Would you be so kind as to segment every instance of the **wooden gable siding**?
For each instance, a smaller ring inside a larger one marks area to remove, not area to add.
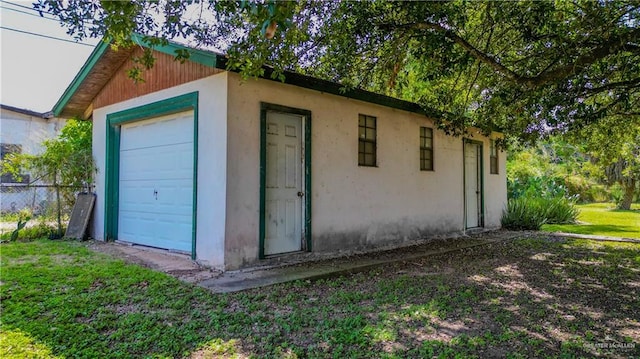
[[[154,52],[155,59],[155,63],[152,69],[144,71],[142,76],[145,81],[136,84],[131,78],[127,77],[127,71],[136,65],[132,59],[137,56],[141,56],[143,52],[141,49],[136,49],[131,56],[122,65],[95,98],[93,102],[93,108],[95,109],[168,88],[192,81],[212,75],[224,71],[219,69],[206,66],[190,61],[186,61],[182,63],[175,61],[173,56],[158,52]]]

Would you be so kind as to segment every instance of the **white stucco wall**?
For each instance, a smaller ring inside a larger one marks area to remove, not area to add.
[[[339,251],[345,249],[378,247],[401,243],[427,236],[464,230],[462,138],[450,137],[435,129],[431,121],[420,115],[289,85],[266,80],[250,80],[241,84],[238,74],[229,74],[228,93],[228,137],[226,249],[225,266],[230,269],[250,264],[258,259],[259,205],[260,101],[312,111],[312,234],[314,251]],[[506,194],[506,182],[504,178],[504,155],[500,160],[500,175],[489,178],[488,140],[484,139],[485,202],[486,224],[493,227]],[[377,145],[378,167],[358,167],[358,113],[377,117]],[[426,126],[434,128],[434,172],[419,170],[419,126]],[[489,201],[491,191],[503,191]]]
[[[43,150],[42,142],[47,139],[51,139],[58,136],[66,121],[58,118],[45,119],[40,117],[31,116],[3,108],[0,112],[0,142],[7,144],[17,144],[22,145],[22,152],[30,154],[40,154]]]
[[[64,119],[54,118],[47,119],[16,112],[9,109],[2,108],[0,111],[0,143],[5,144],[10,144],[21,145],[23,154],[40,154],[44,149],[42,142],[48,139],[52,139],[58,136],[66,121]],[[32,188],[29,193],[22,192],[14,193],[5,192],[0,195],[0,211],[17,211],[27,207],[34,209],[41,208],[40,204],[48,199],[48,193],[46,188]],[[31,182],[36,178],[30,178]],[[41,180],[37,184],[43,184]]]
[[[93,115],[93,152],[97,163],[96,189],[97,197],[94,214],[92,236],[97,239],[104,240],[105,149],[106,115],[196,91],[199,91],[198,126],[198,164],[196,255],[196,259],[203,264],[215,268],[222,268],[224,263],[225,214],[226,206],[227,118],[227,73],[221,73],[209,77],[94,110]]]

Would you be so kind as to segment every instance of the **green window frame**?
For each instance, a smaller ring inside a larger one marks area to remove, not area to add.
[[[358,148],[358,166],[377,167],[377,118],[373,116],[359,114],[359,125]]]
[[[490,174],[498,174],[498,153],[496,145],[494,140],[490,140]]]
[[[428,127],[420,127],[420,171],[434,171],[433,150],[433,129]]]

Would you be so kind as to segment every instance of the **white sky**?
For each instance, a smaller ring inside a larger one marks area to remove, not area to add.
[[[72,37],[66,34],[66,30],[56,21],[40,18],[37,12],[16,5],[31,7],[31,1],[12,0],[8,1],[0,0],[0,37],[0,103],[20,108],[41,112],[50,111],[84,63],[99,40],[95,39],[86,40],[92,47],[16,32],[4,28],[9,28],[74,41]]]

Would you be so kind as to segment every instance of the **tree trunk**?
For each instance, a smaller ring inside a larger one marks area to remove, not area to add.
[[[624,194],[622,199],[618,207],[619,209],[626,210],[630,210],[634,195],[635,192],[636,182],[635,180],[629,180],[625,181],[622,181],[621,184],[623,188]]]

